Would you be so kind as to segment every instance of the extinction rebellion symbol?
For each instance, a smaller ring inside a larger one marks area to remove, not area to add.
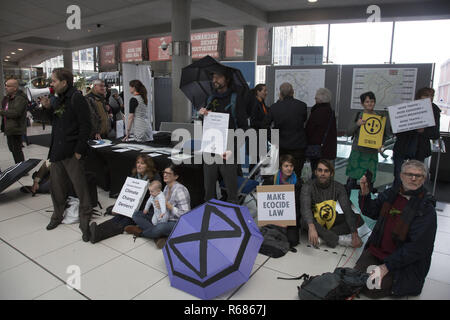
[[[320,208],[319,217],[320,215],[321,219],[327,222],[330,222],[333,218],[334,214],[334,210],[333,207],[328,204],[326,204]]]
[[[371,117],[367,119],[365,125],[364,123],[364,128],[367,133],[373,135],[374,135],[380,132],[382,127],[382,123],[381,122],[378,118],[372,117]]]

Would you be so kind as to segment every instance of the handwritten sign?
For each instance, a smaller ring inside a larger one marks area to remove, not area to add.
[[[410,102],[396,105],[388,107],[389,115],[393,133],[397,133],[419,129],[429,127],[435,126],[435,122],[431,102],[431,101],[428,97],[427,99],[417,100]]]
[[[226,151],[228,138],[229,113],[209,112],[207,116],[204,118],[203,127],[203,131],[201,147],[202,152],[218,154],[222,154]]]
[[[139,209],[147,190],[148,185],[148,181],[128,177],[125,182],[117,199],[113,208],[112,212],[126,216],[132,218],[134,212]]]
[[[366,147],[370,148],[379,149],[382,145],[386,121],[386,117],[384,117],[373,114],[364,113],[361,119],[366,122],[360,128],[360,133],[358,142],[358,146]]]
[[[296,224],[295,196],[294,185],[274,185],[272,186],[258,186],[257,189],[258,215],[258,226],[263,226],[268,224],[272,224],[284,227],[297,225]]]

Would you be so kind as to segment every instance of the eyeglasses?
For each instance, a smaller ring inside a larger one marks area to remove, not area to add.
[[[165,171],[164,170],[163,175],[174,175],[172,174],[174,173]]]
[[[403,173],[402,174],[411,179],[413,178],[413,177],[417,179],[421,179],[425,177],[424,176],[423,174],[415,174],[407,172]]]

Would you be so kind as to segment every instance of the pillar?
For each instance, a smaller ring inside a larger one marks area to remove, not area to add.
[[[244,25],[244,39],[243,56],[243,60],[246,61],[257,61],[257,27],[255,26],[246,25],[245,27]]]
[[[5,92],[5,82],[3,65],[4,61],[3,61],[4,59],[2,47],[2,44],[0,43],[0,81],[0,102],[2,101],[6,93]]]
[[[73,63],[72,54],[72,50],[63,50],[63,54],[64,68],[66,68],[73,72]]]
[[[179,88],[182,68],[188,65],[192,62],[191,55],[191,44],[190,40],[191,26],[191,0],[172,0],[172,20],[171,24],[172,40],[172,122],[178,122],[191,123],[192,109],[190,102]]]

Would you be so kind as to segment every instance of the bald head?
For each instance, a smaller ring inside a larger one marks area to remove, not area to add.
[[[293,97],[294,93],[294,92],[293,88],[291,84],[287,82],[283,83],[282,83],[280,87],[280,99],[282,100],[286,97]]]
[[[17,79],[11,79],[7,80],[5,85],[6,93],[6,94],[10,96],[15,95],[19,88],[19,83]]]

